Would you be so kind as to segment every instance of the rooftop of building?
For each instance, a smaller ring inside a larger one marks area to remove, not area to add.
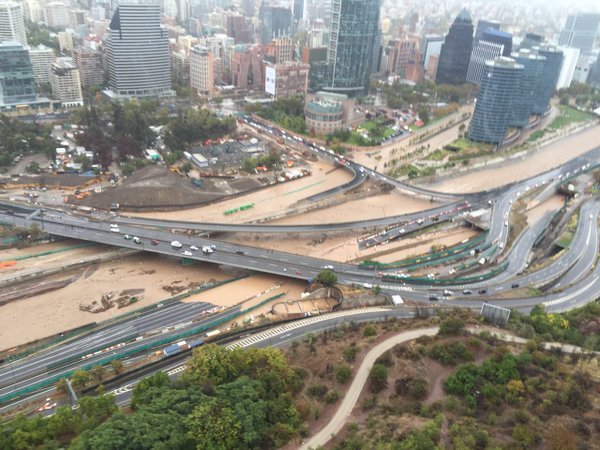
[[[492,28],[486,28],[483,33],[485,35],[502,38],[507,39],[512,39],[512,35],[510,33]]]
[[[3,41],[1,42],[0,43],[0,49],[24,49],[24,46],[20,43],[16,41]]]
[[[55,60],[53,64],[55,66],[62,69],[74,69],[77,67],[76,66],[72,58],[68,57],[60,57]]]
[[[512,58],[526,59],[533,60],[546,60],[545,56],[541,55],[540,55],[536,52],[529,49],[521,49],[517,52],[513,52],[511,55]]]
[[[470,14],[466,8],[463,8],[456,18],[456,21],[461,20],[461,21],[472,22],[472,19]]]
[[[505,68],[518,69],[522,69],[525,67],[521,64],[517,63],[514,59],[509,57],[502,56],[494,60],[487,61],[485,65],[492,67]]]

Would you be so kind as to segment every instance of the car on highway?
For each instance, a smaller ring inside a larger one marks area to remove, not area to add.
[[[303,273],[301,271],[297,270],[294,272],[298,275],[301,275]]]
[[[235,253],[239,255],[245,255],[245,252],[241,250],[237,250]]]
[[[192,256],[192,252],[187,250],[184,250],[181,254],[185,256]]]
[[[483,288],[485,289],[481,289],[477,292],[482,295],[483,295],[487,293],[487,289]]]
[[[429,298],[430,301],[438,301],[438,297],[435,295],[430,295]]]
[[[324,269],[333,270],[334,270],[334,266],[332,265],[326,265],[325,264]]]
[[[140,238],[136,236],[134,236],[133,239],[132,239],[135,244],[141,244],[142,242]]]
[[[504,224],[505,227],[508,227],[508,221],[505,221]]]
[[[119,227],[118,224],[112,223],[110,224],[110,228],[117,228]]]
[[[177,248],[182,248],[182,244],[178,241],[172,241],[171,244],[172,247]]]
[[[519,288],[519,284],[517,283],[513,283],[511,286],[512,289]]]
[[[463,294],[466,295],[470,295],[472,294],[472,290],[468,289],[464,289],[466,290],[463,290]]]
[[[125,240],[131,240],[132,238],[133,237],[127,234],[125,234],[124,237]]]
[[[151,240],[151,245],[153,246],[157,246],[159,243],[159,241],[155,240]]]
[[[443,296],[452,296],[453,294],[453,292],[447,289],[444,289],[443,294]]]
[[[198,251],[200,249],[197,246],[193,245],[191,245],[190,248],[190,250],[194,251]]]
[[[116,233],[120,233],[120,229],[118,228],[111,228],[110,231]]]

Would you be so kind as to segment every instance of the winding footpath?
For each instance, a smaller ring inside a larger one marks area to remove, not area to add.
[[[366,355],[357,372],[353,381],[337,411],[328,424],[299,448],[301,450],[315,449],[325,445],[331,439],[343,428],[351,414],[368,379],[369,373],[376,360],[384,353],[397,345],[416,339],[422,336],[434,336],[439,332],[439,326],[412,330],[400,333],[380,343]],[[493,336],[504,341],[524,344],[529,340],[479,327],[468,327],[468,331],[474,333],[482,331],[490,331]],[[583,353],[587,351],[573,345],[556,343],[543,343],[546,349],[558,348],[567,353]],[[597,354],[600,352],[591,352]]]

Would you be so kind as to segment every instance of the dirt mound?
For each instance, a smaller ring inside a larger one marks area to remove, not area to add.
[[[119,203],[123,209],[170,208],[176,208],[184,206],[198,205],[216,200],[224,196],[221,192],[213,191],[211,183],[206,183],[202,189],[193,186],[189,178],[184,178],[173,173],[163,166],[152,165],[140,169],[132,175],[120,186],[94,195],[82,201],[81,204],[98,208],[108,209],[112,203]]]
[[[112,203],[119,203],[122,209],[137,211],[152,209],[166,210],[197,206],[219,200],[228,195],[235,194],[259,187],[259,183],[249,178],[243,178],[225,182],[221,180],[202,179],[201,186],[193,185],[192,179],[178,175],[169,171],[166,167],[159,165],[149,165],[137,171],[129,177],[118,187],[90,196],[77,204],[103,209],[108,209]]]

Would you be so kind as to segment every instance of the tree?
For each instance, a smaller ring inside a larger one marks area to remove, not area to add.
[[[255,170],[257,166],[257,160],[254,158],[248,157],[243,160],[243,166],[244,170],[248,173],[255,173]]]
[[[418,115],[422,122],[423,121],[426,125],[429,121],[429,111],[427,107],[420,107],[418,110]]]
[[[180,168],[182,172],[186,173],[187,174],[191,171],[193,167],[191,163],[188,161],[186,161],[186,162],[182,164]]]
[[[217,389],[218,397],[223,397],[231,406],[233,415],[240,426],[240,441],[244,448],[259,448],[267,427],[267,409],[268,405],[264,398],[264,393],[260,382],[255,380],[251,380],[247,377],[241,377],[235,381],[222,386]]]
[[[189,430],[187,435],[196,442],[197,449],[231,450],[239,448],[241,437],[241,425],[235,417],[234,411],[226,401],[215,398],[211,398],[197,406],[188,417],[186,421]]]
[[[123,371],[123,363],[119,360],[112,360],[111,363],[111,367],[117,376],[118,375]]]
[[[87,384],[90,379],[90,373],[83,369],[78,369],[73,373],[71,377],[71,381],[73,388],[77,389],[81,389]]]
[[[135,170],[135,166],[129,163],[122,163],[121,166],[121,170],[123,175],[126,176],[130,176]]]
[[[93,366],[90,372],[90,378],[96,383],[100,383],[102,380],[104,376],[104,370],[103,366],[99,365]]]
[[[40,173],[40,166],[38,162],[34,161],[32,161],[26,168],[25,170],[29,173],[37,174]]]
[[[334,271],[330,269],[326,269],[322,271],[317,275],[317,281],[324,285],[329,286],[331,286],[337,283],[337,276]]]
[[[65,394],[68,392],[67,383],[66,384],[66,379],[62,378],[55,384],[55,386],[56,390],[60,393]]]
[[[370,385],[369,385],[371,392],[376,393],[380,392],[387,387],[387,381],[388,371],[387,367],[382,364],[374,364],[370,371],[369,375]]]
[[[215,344],[207,344],[196,350],[186,366],[188,366],[187,375],[193,381],[200,384],[207,382],[218,385],[234,380],[239,374],[238,368],[232,351]]]

